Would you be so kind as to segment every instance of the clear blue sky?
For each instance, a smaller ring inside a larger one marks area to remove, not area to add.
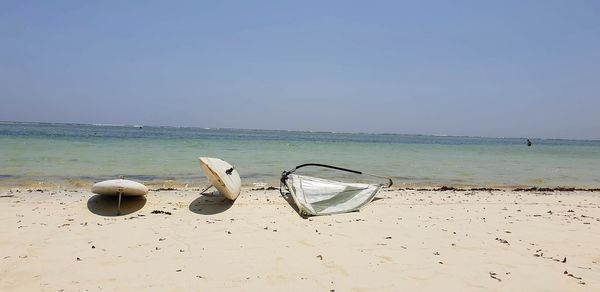
[[[213,127],[498,136],[600,139],[600,1],[206,1],[0,1],[0,120],[161,125]]]

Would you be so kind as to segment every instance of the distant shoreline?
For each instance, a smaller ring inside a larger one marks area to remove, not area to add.
[[[508,136],[497,137],[493,136],[463,135],[444,134],[424,133],[419,134],[415,133],[376,132],[365,132],[315,130],[301,130],[279,129],[242,128],[214,127],[190,126],[156,125],[134,124],[122,124],[100,123],[79,123],[57,122],[13,121],[0,121],[0,124],[13,124],[36,125],[77,125],[86,126],[109,127],[123,127],[138,128],[142,127],[183,129],[184,128],[193,129],[212,130],[216,131],[223,130],[229,130],[277,132],[287,132],[325,134],[372,135],[385,135],[438,137],[459,138],[471,138],[494,139],[523,139],[559,141],[600,142],[600,138],[564,138],[542,137],[530,137]]]

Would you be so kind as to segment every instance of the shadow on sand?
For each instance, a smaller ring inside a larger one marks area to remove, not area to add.
[[[306,219],[310,216],[307,216],[301,213],[300,212],[290,193],[284,193],[280,192],[281,197],[283,197],[285,201],[289,204],[298,215],[304,219]]]
[[[284,193],[280,192],[281,198],[282,196],[285,200],[293,209],[298,215],[304,219],[308,219],[310,216],[305,215],[300,212],[290,193]],[[374,202],[379,200],[383,200],[383,198],[380,198],[376,197],[370,202]],[[355,212],[359,212],[358,210],[356,211],[352,211]]]
[[[94,195],[88,200],[87,205],[89,211],[97,215],[104,216],[118,216],[127,215],[135,212],[143,208],[147,201],[145,196],[123,196],[121,202],[121,208],[119,213],[118,208],[118,196],[112,196]]]
[[[234,202],[222,196],[216,191],[211,193],[205,193],[190,203],[189,210],[197,214],[206,215],[212,215],[224,212],[233,206]]]

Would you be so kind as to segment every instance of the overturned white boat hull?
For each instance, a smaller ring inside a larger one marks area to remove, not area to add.
[[[225,197],[230,200],[234,200],[239,196],[241,189],[241,180],[238,172],[232,165],[218,158],[200,157],[199,159],[202,170],[212,185]]]

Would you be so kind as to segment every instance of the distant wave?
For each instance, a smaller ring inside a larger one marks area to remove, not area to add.
[[[123,124],[89,124],[93,126],[106,127],[130,127],[139,128],[143,128],[143,125],[139,125]]]

